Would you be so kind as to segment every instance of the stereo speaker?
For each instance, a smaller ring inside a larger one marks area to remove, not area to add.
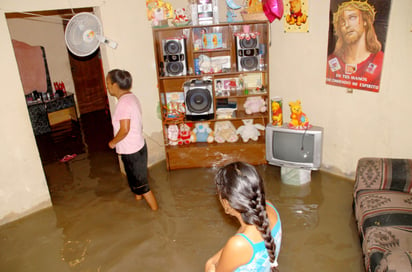
[[[186,47],[186,40],[183,38],[171,38],[162,40],[163,53],[164,69],[164,76],[183,76],[187,74],[187,70]]]
[[[237,65],[238,71],[255,71],[259,69],[260,61],[261,56],[259,52],[259,42],[258,37],[253,37],[255,38],[249,37],[247,38],[236,36],[237,60]]]
[[[185,106],[186,110],[186,119],[194,121],[199,120],[208,120],[214,118],[214,112],[212,86],[212,80],[192,80],[184,83]]]

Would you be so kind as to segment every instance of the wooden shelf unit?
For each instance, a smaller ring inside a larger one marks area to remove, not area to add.
[[[266,126],[270,119],[269,113],[270,109],[269,61],[269,45],[270,29],[268,21],[247,21],[249,22],[226,23],[179,27],[153,28],[153,38],[157,71],[157,77],[159,97],[162,119],[167,167],[170,170],[183,168],[220,166],[238,160],[257,165],[266,163],[265,150],[265,139],[264,130],[259,130],[260,134],[258,141],[249,140],[245,144],[241,138],[235,143],[209,143],[201,142],[179,145],[169,145],[167,129],[169,125],[183,122],[188,123],[195,123],[203,121],[192,121],[185,118],[177,120],[166,120],[166,94],[170,92],[184,92],[184,86],[185,82],[207,78],[212,81],[213,118],[205,121],[210,122],[210,127],[214,132],[214,124],[218,121],[230,120],[236,129],[243,125],[242,119],[253,119],[253,123]],[[164,49],[164,43],[171,39],[180,39],[184,37],[185,50],[184,57],[186,61],[185,72],[175,75],[165,72],[169,54]],[[251,68],[238,64],[238,37],[242,33],[254,33],[258,42],[255,53],[258,64],[254,63]],[[223,69],[216,73],[206,73],[196,74],[195,60],[202,55],[212,58],[223,57],[230,58],[230,62]],[[207,33],[222,33],[222,48],[206,49],[199,48],[199,34],[204,28]],[[267,111],[247,115],[243,106],[247,98],[253,96],[260,96],[266,101]],[[237,108],[235,117],[228,119],[217,119],[216,108],[220,101],[236,103]],[[222,94],[216,91],[216,80],[226,81],[233,79],[238,83],[236,89]],[[255,85],[260,85],[263,89],[256,89]],[[242,81],[250,86],[240,85]]]

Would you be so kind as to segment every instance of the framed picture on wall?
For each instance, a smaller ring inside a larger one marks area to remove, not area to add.
[[[365,90],[379,93],[381,77],[388,24],[388,20],[391,4],[391,0],[370,0],[366,1],[354,0],[331,0],[330,9],[329,35],[326,80],[327,84],[353,89]]]

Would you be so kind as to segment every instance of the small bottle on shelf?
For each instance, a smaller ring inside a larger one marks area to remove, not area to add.
[[[198,25],[198,15],[197,0],[190,0],[190,4],[191,14],[192,25]]]

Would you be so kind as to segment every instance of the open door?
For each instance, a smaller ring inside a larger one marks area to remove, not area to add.
[[[105,84],[105,77],[103,73],[100,50],[99,48],[96,52],[89,56],[85,57],[78,57],[69,52],[69,57],[76,95],[80,115],[91,112],[101,110],[108,109],[108,102]]]

